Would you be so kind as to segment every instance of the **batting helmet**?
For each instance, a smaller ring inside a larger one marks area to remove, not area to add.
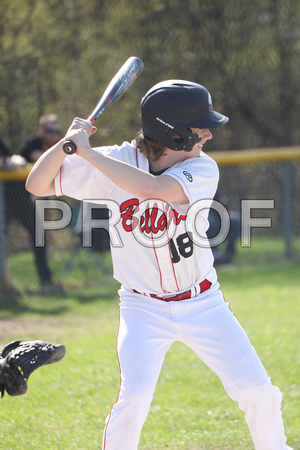
[[[207,89],[201,85],[196,83],[182,80],[168,80],[159,83],[152,87],[142,99],[141,104],[142,129],[144,136],[152,138],[161,144],[173,150],[182,150],[189,151],[193,148],[194,144],[200,141],[198,135],[193,133],[190,128],[195,128],[206,129],[219,127],[227,123],[229,118],[213,110],[211,96]]]

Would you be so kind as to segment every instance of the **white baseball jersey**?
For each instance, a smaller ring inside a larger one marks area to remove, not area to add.
[[[67,157],[55,179],[56,196],[65,195],[76,199],[102,203],[107,203],[108,207],[113,210],[110,225],[111,248],[114,270],[114,276],[126,289],[134,289],[144,294],[169,295],[186,290],[194,286],[196,296],[198,284],[205,278],[212,282],[216,281],[216,273],[213,267],[213,258],[205,233],[208,227],[208,209],[216,192],[219,176],[217,164],[202,151],[201,156],[189,158],[176,164],[165,171],[164,174],[172,177],[180,183],[189,201],[184,204],[173,203],[167,204],[159,199],[147,200],[136,198],[116,185],[91,164],[75,154]],[[125,142],[120,146],[100,147],[95,150],[149,172],[149,161],[136,147],[134,142]]]

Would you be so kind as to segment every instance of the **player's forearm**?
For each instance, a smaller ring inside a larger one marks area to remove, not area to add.
[[[158,178],[149,173],[123,162],[97,152],[91,148],[83,154],[81,156],[92,164],[111,180],[111,181],[124,190],[131,194],[143,199],[157,198],[161,198],[161,187]]]
[[[33,194],[39,196],[46,196],[55,194],[54,183],[54,179],[60,168],[64,160],[67,155],[63,152],[62,147],[63,141],[60,141],[43,154],[35,164],[30,173],[27,179],[26,184],[26,189]]]

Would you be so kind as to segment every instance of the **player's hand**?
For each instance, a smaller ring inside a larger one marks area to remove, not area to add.
[[[86,150],[91,149],[89,142],[89,137],[97,131],[96,127],[92,125],[90,121],[76,117],[73,121],[69,129],[66,134],[65,141],[72,141],[76,144],[77,148],[76,152],[78,156],[82,156],[85,154]]]
[[[84,130],[88,133],[88,137],[89,137],[97,131],[97,128],[94,126],[92,124],[89,120],[87,120],[76,117],[73,121],[66,135],[67,138],[68,136],[71,131],[80,129]]]

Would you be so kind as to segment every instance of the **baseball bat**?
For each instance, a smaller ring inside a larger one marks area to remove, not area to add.
[[[137,57],[130,57],[119,70],[110,82],[94,110],[88,118],[88,119],[93,125],[97,118],[124,94],[126,90],[130,87],[142,71],[144,66],[143,61]],[[77,149],[76,144],[70,140],[63,143],[63,149],[65,153],[69,155],[75,153]]]

